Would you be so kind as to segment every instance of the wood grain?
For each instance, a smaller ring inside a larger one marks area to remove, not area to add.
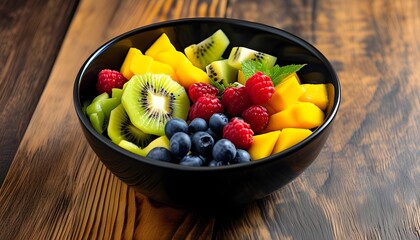
[[[419,149],[420,69],[419,18],[420,2],[415,0],[336,1],[326,0],[277,1],[273,0],[255,1],[109,1],[105,4],[90,0],[82,0],[76,12],[39,102],[17,152],[9,174],[0,190],[0,224],[5,231],[0,231],[0,239],[234,239],[420,239],[420,176]],[[96,47],[118,34],[139,26],[163,20],[192,16],[224,16],[260,22],[287,30],[307,40],[321,50],[336,68],[342,84],[342,104],[331,135],[317,160],[295,181],[264,199],[231,211],[209,213],[195,212],[173,208],[154,202],[135,192],[117,179],[102,165],[83,138],[72,105],[72,83],[80,65]],[[48,114],[52,109],[58,109],[56,114]]]
[[[0,75],[0,166],[0,185],[2,184],[11,163],[40,97],[49,75],[78,1],[73,0],[63,2],[54,0],[42,1],[37,0],[31,1],[15,0],[17,1],[0,1],[0,65],[2,69]]]

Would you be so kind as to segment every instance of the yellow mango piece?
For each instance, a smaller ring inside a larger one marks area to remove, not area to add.
[[[157,54],[157,55],[155,58],[155,60],[169,65],[176,71],[178,68],[181,62],[186,61],[190,62],[189,60],[183,52],[177,51],[165,51]]]
[[[152,73],[161,73],[169,75],[174,80],[178,82],[178,78],[174,70],[170,65],[157,61],[153,61],[151,66],[149,70]]]
[[[134,74],[130,69],[132,61],[134,56],[138,54],[143,55],[141,51],[139,49],[132,47],[131,46],[128,51],[122,65],[121,64],[120,72],[125,78],[129,80]]]
[[[178,82],[184,87],[188,89],[192,84],[199,82],[209,83],[209,79],[207,73],[201,69],[193,65],[189,62],[183,61],[179,66],[176,72],[176,74],[178,77]]]
[[[151,71],[150,70],[150,69],[154,61],[152,57],[140,54],[137,54],[133,56],[132,61],[130,66],[130,70],[135,74],[139,75],[144,74]]]
[[[320,126],[324,120],[325,116],[324,112],[318,107],[315,104],[307,102],[298,102],[293,109],[294,118],[298,123],[298,127],[302,128],[311,129]]]
[[[300,84],[300,80],[295,72],[287,77],[279,84],[275,88],[275,92],[267,103],[275,112],[279,112],[296,103],[300,97],[304,92]]]
[[[168,51],[177,51],[175,47],[172,44],[170,40],[166,34],[164,33],[146,50],[145,54],[154,58],[161,52]]]
[[[296,128],[284,128],[279,135],[276,143],[273,150],[272,154],[274,154],[280,152],[293,146],[302,141],[310,135],[312,134],[312,131],[308,129]]]
[[[306,102],[311,102],[318,106],[320,109],[325,111],[328,105],[328,96],[327,85],[325,84],[301,84],[302,88],[305,92],[300,96],[299,101]]]
[[[253,142],[248,150],[252,160],[257,160],[270,156],[276,143],[278,139],[278,137],[281,131],[273,131],[269,132],[253,136]]]
[[[270,116],[268,125],[264,131],[268,131],[281,130],[285,128],[304,128],[309,129],[314,128],[322,124],[325,116],[324,112],[318,107],[312,103],[306,102],[297,102],[297,103],[289,107],[282,111],[276,113]]]

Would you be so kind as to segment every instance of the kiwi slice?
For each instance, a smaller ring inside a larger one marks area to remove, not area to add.
[[[193,65],[205,71],[206,66],[212,62],[218,60],[220,60],[224,52],[228,46],[230,42],[228,38],[224,32],[220,29],[207,38],[196,44],[193,44],[185,48],[184,51],[189,60],[193,63]]]
[[[93,99],[91,103],[86,107],[86,113],[92,125],[96,131],[102,134],[105,130],[110,116],[110,112],[116,107],[120,104],[120,99],[115,97],[111,98],[109,96],[106,92],[104,92]]]
[[[162,74],[157,74],[147,73],[142,75],[134,75],[126,86],[122,96],[121,101],[133,125],[146,133],[160,136],[164,135],[164,127],[167,121],[173,118],[177,118],[186,119],[187,117],[190,105],[189,99],[185,88],[178,83],[171,79],[170,75]]]
[[[228,63],[233,67],[239,70],[241,69],[241,63],[245,60],[253,60],[261,62],[262,64],[268,68],[270,68],[274,66],[276,62],[277,58],[274,56],[248,48],[244,47],[233,47],[228,58]]]
[[[231,83],[235,82],[237,78],[238,71],[235,67],[230,66],[227,59],[223,59],[225,60],[220,60],[211,62],[206,68],[207,75],[209,76],[210,82],[215,82],[219,84],[223,84],[226,87],[230,85]]]
[[[137,154],[141,156],[146,156],[146,154],[140,147],[133,143],[129,141],[125,140],[121,140],[119,144],[118,142],[118,146],[119,146],[133,153]]]
[[[123,140],[131,142],[142,148],[146,146],[155,138],[153,135],[145,133],[139,129],[134,126],[131,122],[122,104],[121,104],[111,111],[108,127],[108,136],[114,143],[119,144]]]

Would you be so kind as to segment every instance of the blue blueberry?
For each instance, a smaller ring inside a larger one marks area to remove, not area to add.
[[[234,159],[230,162],[234,164],[237,163],[249,162],[251,161],[251,157],[249,153],[245,150],[241,149],[237,149],[236,155]]]
[[[171,119],[166,123],[164,128],[165,134],[168,138],[169,139],[177,132],[181,132],[188,133],[188,125],[186,121],[182,119],[178,118],[175,118]]]
[[[222,135],[219,135],[216,133],[210,128],[209,128],[205,131],[212,136],[215,142],[221,138],[222,138]]]
[[[179,163],[180,165],[191,166],[203,166],[205,162],[205,160],[202,156],[194,155],[186,155],[181,159]]]
[[[228,162],[221,161],[211,160],[208,165],[210,167],[215,167],[219,166],[230,165],[230,163]]]
[[[225,115],[221,113],[216,113],[212,115],[209,120],[209,126],[216,134],[221,135],[224,127],[229,121],[228,117]]]
[[[191,149],[194,154],[199,155],[206,157],[211,156],[213,147],[214,145],[214,140],[212,136],[208,133],[203,131],[200,131],[193,134],[191,139],[192,143],[192,147]]]
[[[157,160],[168,162],[174,162],[175,159],[174,158],[169,150],[163,147],[156,147],[149,151],[149,152],[146,156],[146,157]]]
[[[191,139],[189,135],[187,133],[183,132],[177,132],[173,134],[173,135],[170,139],[170,146],[169,150],[175,157],[180,158],[184,157],[191,149]]]
[[[223,138],[219,140],[215,143],[215,144],[212,151],[213,157],[214,160],[219,161],[230,162],[235,158],[236,154],[236,147],[230,140]]]
[[[194,118],[190,123],[188,126],[188,129],[189,133],[195,133],[199,131],[206,131],[208,127],[206,120],[205,120],[201,118]]]

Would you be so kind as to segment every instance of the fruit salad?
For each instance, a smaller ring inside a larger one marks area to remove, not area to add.
[[[85,104],[84,111],[96,131],[109,138],[112,142],[129,151],[156,161],[162,161],[189,166],[219,166],[256,161],[285,150],[300,142],[312,134],[313,130],[322,124],[328,104],[327,86],[323,84],[311,84],[301,83],[297,73],[306,64],[279,66],[275,56],[242,46],[233,46],[228,54],[229,39],[220,28],[210,36],[181,50],[175,48],[168,36],[164,32],[145,52],[132,46],[128,51],[120,69],[104,69],[99,72],[96,86],[98,94],[93,100]],[[229,57],[223,60],[224,55]]]

